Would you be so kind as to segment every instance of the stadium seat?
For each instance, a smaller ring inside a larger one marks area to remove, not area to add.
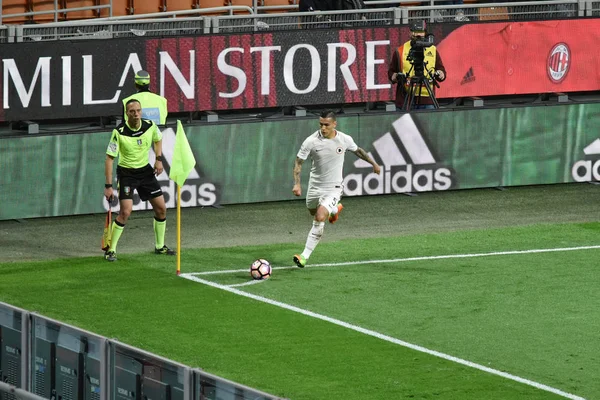
[[[479,9],[479,21],[500,20],[508,20],[509,16],[507,7],[485,7]]]
[[[284,6],[295,5],[294,0],[263,0],[263,6]],[[273,10],[263,10],[263,12],[268,13],[278,13],[290,11],[289,9],[275,9]]]
[[[237,6],[247,6],[251,8],[254,8],[254,0],[229,0],[229,4],[227,4],[227,0],[225,0],[226,5]],[[238,10],[233,12],[235,13],[233,14],[238,15],[249,14],[249,12],[247,11]],[[257,4],[259,4],[259,0],[257,0]]]
[[[52,11],[56,10],[55,4],[54,0],[31,0],[31,5],[32,11],[36,12],[43,11]],[[33,20],[38,23],[46,23],[55,21],[55,13],[47,13],[49,14],[35,15],[33,16]],[[64,20],[64,14],[59,14],[57,17],[57,21]],[[61,3],[59,0],[58,4],[59,10],[62,2]]]
[[[429,2],[415,1],[406,1],[402,0],[404,1],[398,3],[397,5],[393,4],[387,4],[384,6],[388,7],[392,7],[397,6],[401,7],[420,6],[426,6],[430,5]]]
[[[75,20],[88,19],[103,16],[108,16],[108,9],[104,9],[102,10],[91,10],[68,12],[62,14],[63,18],[69,20]],[[90,7],[100,5],[98,0],[63,0],[61,8],[66,9],[78,8],[85,7]]]
[[[133,0],[112,0],[112,16],[118,16],[129,15],[133,14]],[[104,1],[108,0],[103,0],[102,2],[104,5]],[[102,16],[105,16],[103,11]]]
[[[197,2],[196,2],[189,0],[164,0],[165,5],[166,7],[166,11],[173,11],[188,10],[192,9],[197,8]]]
[[[31,11],[29,3],[27,0],[2,0],[2,24],[22,24],[33,19],[30,17],[4,17],[5,15],[10,14],[25,13]]]
[[[228,0],[200,0],[199,3],[199,8],[205,8],[222,7],[227,6],[229,5]],[[226,13],[228,12],[224,11],[222,12],[204,13],[200,14],[203,16],[218,15],[228,14]]]
[[[142,14],[156,13],[164,11],[164,7],[163,0],[132,0],[133,6],[133,13],[137,15]]]

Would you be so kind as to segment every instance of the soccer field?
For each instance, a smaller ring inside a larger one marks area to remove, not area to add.
[[[311,222],[302,201],[183,210],[182,277],[176,277],[174,259],[150,255],[152,244],[151,220],[148,212],[135,213],[122,238],[118,263],[105,263],[99,251],[103,215],[0,222],[0,237],[9,262],[0,263],[0,300],[29,309],[221,376],[289,399],[519,399],[600,398],[597,363],[600,356],[600,292],[597,287],[600,250],[600,212],[597,208],[600,187],[588,183],[493,190],[482,190],[344,199],[345,209],[337,224],[326,226],[324,238],[305,269],[292,268],[291,256],[302,249]],[[248,265],[261,256],[274,264],[273,276],[267,281],[250,281]],[[170,214],[168,244],[174,241],[174,215]],[[55,250],[47,243],[61,243]]]

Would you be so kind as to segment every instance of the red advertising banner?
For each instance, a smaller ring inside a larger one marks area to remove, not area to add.
[[[583,19],[581,20],[562,20],[527,22],[511,22],[463,25],[449,33],[439,44],[438,48],[448,71],[448,78],[441,86],[437,94],[439,98],[542,93],[591,91],[600,89],[600,58],[595,51],[600,43],[600,19]]]
[[[246,109],[295,105],[317,105],[392,100],[395,92],[387,77],[388,64],[393,51],[410,37],[407,27],[381,27],[381,28],[302,30],[233,35],[211,35],[162,39],[146,38],[79,41],[32,42],[0,45],[3,73],[0,83],[0,120],[35,120],[117,115],[121,112],[120,100],[134,92],[132,79],[135,71],[145,68],[152,75],[151,90],[168,98],[169,112]],[[555,92],[595,91],[600,89],[600,59],[594,51],[600,40],[600,18],[587,19],[528,22],[500,22],[480,24],[437,24],[431,28],[440,55],[447,69],[447,78],[437,93],[438,98]]]
[[[222,110],[273,107],[277,106],[359,102],[389,100],[393,94],[387,76],[388,61],[390,54],[390,42],[397,42],[405,29],[379,29],[338,30],[323,30],[317,35],[307,30],[286,32],[149,40],[145,47],[147,69],[150,74],[161,78],[161,87],[155,88],[158,93],[163,93],[170,105],[176,104],[178,110]],[[177,66],[181,72],[179,79],[173,74],[164,74],[164,62],[160,54],[170,54],[174,64],[171,72]],[[196,81],[195,91],[189,82],[193,77]]]

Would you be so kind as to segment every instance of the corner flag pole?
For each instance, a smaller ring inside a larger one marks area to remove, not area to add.
[[[181,188],[196,164],[196,161],[181,123],[178,119],[177,124],[177,130],[175,138],[175,143],[172,162],[169,176],[177,185],[177,276],[181,271],[181,261],[180,257],[181,251]]]
[[[176,240],[177,242],[177,255],[176,253],[177,261],[177,275],[180,275],[181,267],[181,187],[177,184],[177,230],[176,228],[177,236]]]

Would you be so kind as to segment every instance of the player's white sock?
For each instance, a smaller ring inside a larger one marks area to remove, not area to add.
[[[330,215],[334,215],[338,213],[338,206],[339,202],[332,207],[333,208],[325,207],[327,208]]]
[[[321,222],[313,221],[313,225],[311,230],[308,235],[306,243],[305,248],[301,255],[306,259],[308,259],[321,239],[324,229],[325,222]]]

